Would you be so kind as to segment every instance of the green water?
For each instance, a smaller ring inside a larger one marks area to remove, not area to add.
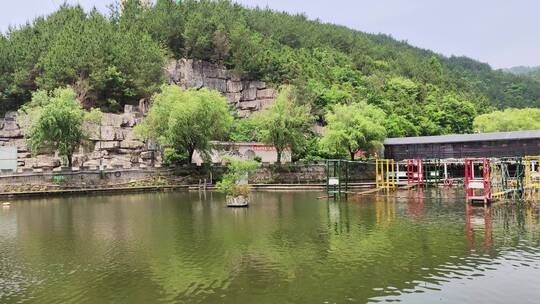
[[[252,206],[247,209],[227,209],[220,194],[172,193],[59,198],[40,200],[16,201],[0,210],[0,303],[354,303],[399,301],[407,303],[538,303],[540,298],[540,212],[538,208],[515,204],[467,209],[463,198],[455,198],[453,193],[433,193],[401,192],[397,197],[373,196],[346,202],[331,202],[316,199],[321,193],[254,193]]]

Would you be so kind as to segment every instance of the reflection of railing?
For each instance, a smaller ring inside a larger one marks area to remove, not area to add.
[[[492,246],[493,242],[492,237],[492,206],[488,205],[483,207],[483,217],[479,217],[475,216],[475,207],[466,204],[466,236],[470,247],[475,247],[476,244],[475,239],[475,230],[483,229],[484,233],[484,250],[488,251]]]

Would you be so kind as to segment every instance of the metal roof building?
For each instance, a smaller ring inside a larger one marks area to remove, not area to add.
[[[540,130],[532,130],[528,131],[500,132],[457,135],[430,136],[399,138],[392,138],[386,139],[384,143],[385,151],[385,158],[389,158],[397,160],[410,159],[420,159],[437,158],[441,159],[450,158],[483,157],[498,157],[513,156],[540,155]]]

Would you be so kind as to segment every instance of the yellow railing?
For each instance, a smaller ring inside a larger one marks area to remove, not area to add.
[[[525,168],[525,174],[524,189],[540,189],[540,156],[525,156],[524,160]]]
[[[395,183],[395,170],[394,172],[395,165],[395,161],[392,159],[376,159],[375,165],[376,167],[376,185],[377,189],[395,189],[396,184]]]

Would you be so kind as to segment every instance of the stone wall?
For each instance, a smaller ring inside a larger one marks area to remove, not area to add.
[[[108,169],[101,171],[95,168],[81,171],[63,170],[55,170],[45,169],[39,172],[24,172],[0,176],[0,192],[15,192],[38,191],[77,189],[100,189],[121,187],[144,186],[151,186],[169,184],[173,175],[172,170],[157,168]]]
[[[134,134],[133,127],[142,120],[143,115],[137,106],[126,105],[122,114],[103,113],[102,125],[90,124],[85,126],[90,135],[90,144],[79,147],[79,152],[74,155],[74,167],[82,166],[95,167],[101,164],[109,168],[120,168],[147,167],[161,164],[161,156],[156,144],[151,141],[143,141]],[[0,146],[17,146],[17,158],[19,171],[37,171],[58,168],[62,165],[61,158],[56,154],[46,154],[31,156],[24,134],[24,130],[20,127],[15,112],[9,112],[0,122]]]
[[[60,189],[86,189],[140,186],[173,185],[196,185],[203,182],[214,184],[221,179],[226,170],[225,166],[180,166],[169,168],[153,167],[125,169],[121,168],[117,169],[111,168],[101,171],[96,168],[73,171],[68,169],[54,170],[47,168],[36,171],[22,172],[0,175],[0,192],[42,191]],[[325,165],[321,162],[304,163],[279,166],[271,165],[264,166],[249,174],[249,184],[310,184],[323,183],[325,176]],[[373,165],[365,164],[360,164],[354,170],[350,170],[350,182],[374,182],[375,170]]]
[[[247,117],[252,113],[263,109],[269,106],[273,101],[276,96],[277,91],[273,88],[268,87],[266,83],[261,81],[251,81],[243,80],[234,73],[221,66],[198,60],[189,59],[171,60],[166,69],[166,72],[169,82],[182,86],[184,88],[199,88],[206,87],[221,92],[228,100],[232,104],[234,104],[240,117]]]
[[[309,163],[298,163],[279,166],[265,166],[249,174],[249,182],[253,184],[290,184],[323,183],[325,180],[325,162],[311,162]],[[358,163],[351,166],[349,172],[349,182],[373,182],[375,179],[375,167],[373,164],[365,163]]]

